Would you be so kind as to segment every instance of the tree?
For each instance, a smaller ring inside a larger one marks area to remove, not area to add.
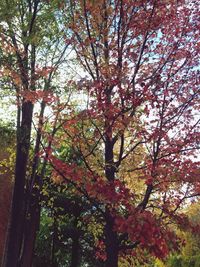
[[[199,131],[199,122],[198,115],[199,103],[198,56],[199,50],[198,33],[198,2],[194,0],[188,1],[140,1],[128,1],[124,0],[116,1],[78,1],[74,0],[61,7],[60,11],[65,17],[65,9],[69,3],[71,14],[70,26],[71,36],[66,41],[71,44],[82,67],[87,74],[77,83],[77,87],[88,95],[88,102],[85,111],[71,113],[69,118],[61,118],[64,133],[61,140],[70,139],[74,149],[74,157],[79,158],[84,162],[84,166],[65,162],[56,157],[55,153],[50,153],[48,159],[55,171],[65,181],[73,185],[79,194],[83,195],[89,200],[105,221],[104,232],[100,249],[105,252],[104,257],[106,267],[118,267],[118,256],[129,253],[130,249],[140,247],[161,258],[166,256],[172,247],[176,248],[175,236],[168,226],[172,221],[186,226],[185,217],[178,211],[187,198],[199,196],[198,164],[192,160],[198,155]],[[140,180],[143,186],[139,193],[129,190],[122,174],[126,172],[131,176]],[[131,164],[137,154],[138,148],[145,151],[142,159],[137,165]],[[55,146],[59,146],[58,141],[55,140]],[[120,148],[117,153],[116,146]]]
[[[58,72],[62,60],[68,46],[63,43],[63,36],[59,34],[61,31],[54,15],[55,8],[57,7],[57,1],[48,6],[44,1],[34,0],[26,1],[22,0],[18,1],[6,1],[2,0],[0,12],[1,16],[0,26],[1,30],[1,79],[2,87],[6,86],[15,91],[17,103],[17,143],[15,167],[15,179],[11,213],[11,217],[9,233],[5,259],[5,266],[31,266],[32,256],[34,244],[39,218],[39,190],[36,190],[36,186],[41,185],[43,174],[38,171],[39,159],[38,154],[40,149],[41,133],[44,122],[45,107],[52,102],[53,90],[52,80]],[[35,102],[39,102],[40,108],[38,119],[38,124],[35,124],[36,131],[36,135],[34,147],[34,155],[31,162],[29,157],[31,148],[31,141],[32,125],[34,116],[33,111]]]

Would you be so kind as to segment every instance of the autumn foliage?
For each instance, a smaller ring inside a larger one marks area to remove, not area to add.
[[[103,238],[107,255],[104,259],[108,266],[117,266],[115,258],[121,250],[125,251],[138,246],[146,249],[158,257],[165,257],[171,248],[177,248],[177,243],[173,233],[168,226],[172,220],[179,224],[184,224],[184,218],[178,211],[186,199],[199,195],[199,166],[194,160],[197,155],[199,137],[199,120],[198,116],[199,102],[198,58],[199,48],[198,38],[199,34],[197,1],[112,1],[73,1],[70,8],[71,21],[69,25],[70,31],[70,38],[66,40],[74,49],[80,63],[87,74],[77,82],[78,89],[88,94],[88,104],[85,110],[73,115],[73,120],[66,120],[63,124],[64,135],[61,140],[69,140],[74,149],[74,153],[80,157],[84,163],[81,167],[76,164],[68,164],[56,158],[53,154],[49,158],[50,163],[63,180],[74,185],[78,192],[82,194],[91,201],[105,219],[105,230]],[[134,185],[140,182],[140,190],[134,190]],[[60,10],[65,17],[64,8]],[[61,117],[61,121],[66,119]]]

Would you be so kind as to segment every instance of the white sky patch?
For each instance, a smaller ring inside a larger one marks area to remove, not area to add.
[[[16,98],[15,96],[1,96],[0,105],[0,122],[4,122],[9,123],[13,125],[16,125],[16,115],[17,111]]]

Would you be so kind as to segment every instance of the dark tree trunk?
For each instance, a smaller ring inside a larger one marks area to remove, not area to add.
[[[53,219],[54,219],[53,224],[53,233],[52,237],[51,250],[51,267],[57,267],[57,263],[55,254],[56,250],[56,246],[57,234],[57,219],[55,214],[54,212]]]
[[[30,102],[24,102],[22,106],[22,118],[20,128],[18,129],[17,144],[16,158],[15,169],[15,181],[12,202],[11,215],[7,247],[7,252],[5,258],[5,262],[4,266],[9,267],[14,267],[19,266],[18,263],[20,253],[22,237],[23,236],[24,216],[25,209],[24,205],[25,197],[24,193],[26,174],[28,157],[29,155],[30,142],[31,128],[33,108],[33,104]]]
[[[39,162],[38,152],[39,153],[42,131],[43,119],[45,107],[45,103],[43,101],[41,105],[40,117],[38,127],[33,159],[31,176],[28,184],[26,200],[25,228],[23,238],[24,240],[23,245],[20,262],[21,262],[21,267],[31,267],[33,259],[33,256],[37,231],[39,229],[40,217],[40,207],[39,203],[40,199],[40,193],[42,186],[43,180],[46,164],[44,164],[42,169],[41,176],[37,175],[37,171]]]
[[[38,203],[33,203],[33,204],[30,211],[30,218],[27,224],[27,228],[25,234],[24,247],[22,256],[22,260],[20,266],[21,267],[31,267],[32,265],[33,256],[34,250],[35,241],[39,223],[40,219],[40,212],[39,205],[36,204]]]
[[[118,251],[119,253],[118,238],[117,233],[113,230],[114,224],[114,220],[108,213],[107,218],[107,219],[105,227],[105,238],[106,254],[107,258],[106,259],[105,267],[118,267]]]
[[[79,248],[80,250],[79,243],[79,236],[75,236],[73,239],[72,244],[71,261],[71,263],[70,267],[78,267],[79,265],[80,258],[79,251],[80,253]]]
[[[28,211],[25,224],[24,236],[23,251],[21,259],[20,267],[31,267],[32,265],[35,243],[37,232],[39,228],[40,218],[40,206],[39,201],[40,189],[41,185],[39,180],[39,184],[37,180],[37,185],[38,185],[33,192],[32,197],[29,204]]]

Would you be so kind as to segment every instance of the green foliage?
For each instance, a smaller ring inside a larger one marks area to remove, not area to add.
[[[170,257],[170,258],[167,263],[167,267],[200,267],[200,254],[198,255],[193,256],[189,256],[185,257],[187,256],[178,255]]]
[[[168,266],[173,267],[182,267],[182,260],[181,256],[172,256],[174,257],[170,257],[168,262]]]
[[[12,126],[12,125],[0,123],[0,144],[1,148],[0,159],[0,174],[4,174],[8,172],[9,174],[9,178],[12,178],[12,175],[14,171],[15,155],[15,143],[16,135],[15,131]],[[11,182],[11,179],[8,180]]]
[[[101,266],[101,262],[95,259],[95,244],[98,239],[98,237],[102,235],[102,225],[97,220],[91,206],[85,201],[85,199],[74,194],[73,188],[65,184],[59,183],[57,184],[49,180],[49,177],[46,177],[43,187],[41,204],[42,208],[40,224],[40,228],[38,232],[36,243],[36,247],[34,259],[34,267],[52,266],[52,258],[55,266],[69,267],[71,263],[73,240],[78,237],[79,247],[77,252],[76,250],[77,257],[80,257],[81,266],[96,267]]]
[[[50,247],[51,242],[50,227],[52,224],[52,219],[49,217],[47,215],[45,211],[43,211],[41,215],[40,228],[40,229],[37,236],[36,245],[37,243],[36,247],[34,261],[34,266],[38,266],[36,267],[43,266],[48,266],[49,264],[51,252],[51,245]]]
[[[186,243],[182,250],[182,254],[187,257],[192,256],[200,255],[200,234],[197,227],[197,230],[193,233],[188,231],[184,232],[184,238],[186,242]],[[189,217],[191,224],[195,226],[198,226],[200,221],[200,210],[199,201],[195,203],[193,203],[188,207],[186,211]]]
[[[7,124],[1,122],[0,125],[0,138],[1,142],[0,140],[1,147],[6,147],[12,144],[15,139],[15,130],[13,129],[13,125]]]
[[[200,267],[200,235],[199,231],[193,232],[185,230],[186,231],[181,230],[179,234],[181,238],[185,240],[185,244],[182,247],[179,255],[176,255],[170,256],[167,262],[167,267]],[[197,203],[192,203],[187,207],[185,211],[189,218],[190,223],[194,226],[198,226],[199,225],[200,213],[199,202],[195,202]]]

